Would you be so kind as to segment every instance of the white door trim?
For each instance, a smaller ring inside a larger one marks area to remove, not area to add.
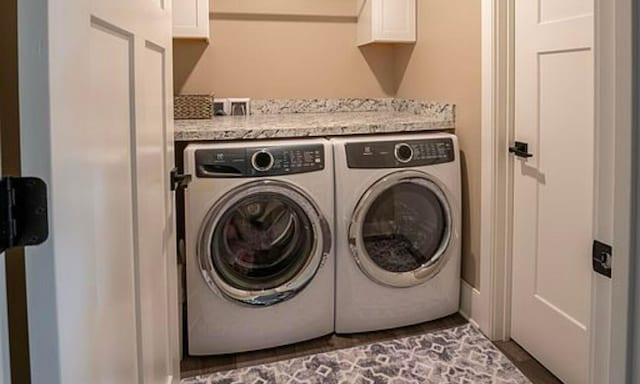
[[[5,253],[0,253],[0,384],[10,384],[10,364],[9,345],[8,322],[8,313],[6,291],[6,257]],[[0,130],[2,127],[2,123],[0,120]],[[0,160],[1,158],[1,147],[0,149]],[[0,165],[0,171],[2,168],[0,163]]]
[[[631,276],[633,276],[630,281],[632,295],[630,320],[632,324],[636,324],[640,319],[640,294],[638,294],[640,270],[640,262],[637,261],[640,256],[640,210],[640,204],[637,203],[637,197],[640,192],[640,153],[637,148],[640,148],[640,136],[637,130],[640,123],[640,76],[637,75],[640,64],[640,40],[639,36],[640,28],[640,7],[635,6],[633,10],[633,35],[636,37],[632,43],[634,51],[633,56],[633,65],[636,75],[633,79],[633,94],[632,107],[634,111],[632,126],[635,131],[633,135],[633,180],[632,194],[636,199],[636,204],[633,210],[632,229],[631,233],[633,238],[631,256],[635,261],[631,263],[632,267]],[[640,358],[640,332],[633,330],[629,348],[630,361],[637,362]],[[636,365],[632,365],[629,369],[629,374],[626,378],[628,382],[637,383],[640,379],[640,367]]]
[[[602,181],[600,187],[601,191],[609,185],[611,217],[607,217],[607,212],[600,212],[603,216],[598,218],[599,236],[610,237],[614,248],[613,279],[593,288],[598,290],[593,297],[601,299],[593,304],[594,312],[592,318],[597,321],[599,313],[610,311],[610,319],[601,326],[595,323],[593,329],[601,331],[592,335],[593,345],[601,345],[592,353],[592,368],[594,372],[609,367],[608,383],[627,382],[628,373],[631,368],[628,364],[628,337],[632,328],[628,323],[630,293],[632,206],[632,154],[633,76],[632,65],[633,39],[632,24],[634,0],[596,0],[596,89],[598,96],[596,102],[597,130],[601,143],[597,150]],[[606,177],[607,173],[612,174],[610,184]],[[608,219],[611,233],[606,232]]]
[[[624,382],[627,370],[627,349],[631,216],[631,129],[632,125],[631,10],[632,0],[595,0],[596,26],[596,132],[597,180],[596,217],[597,223],[595,237],[614,244],[613,280],[606,280],[594,274],[592,315],[591,352],[591,382],[600,384]],[[504,340],[510,337],[511,256],[510,251],[512,179],[507,149],[513,138],[513,86],[514,0],[482,0],[482,125],[481,246],[480,279],[477,305],[466,309],[468,317],[474,320],[486,335],[495,340]],[[606,372],[600,377],[597,372]]]
[[[504,233],[510,233],[509,219],[512,204],[511,199],[512,182],[507,148],[511,140],[512,134],[514,108],[513,65],[513,42],[515,34],[514,23],[513,2],[509,0],[482,0],[482,106],[481,173],[481,247],[480,280],[480,307],[471,314],[486,335],[495,340],[503,340],[509,338],[510,310],[510,243]]]
[[[8,319],[7,308],[6,291],[5,268],[5,254],[0,252],[0,384],[7,384],[11,383],[10,374],[9,347],[8,326]]]

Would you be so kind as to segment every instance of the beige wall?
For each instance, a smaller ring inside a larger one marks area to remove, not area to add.
[[[286,98],[319,97],[380,97],[395,96],[457,103],[457,129],[463,153],[464,216],[463,277],[473,285],[477,285],[479,273],[480,111],[480,2],[476,0],[418,0],[418,44],[396,47],[384,45],[360,49],[355,46],[356,33],[355,0],[216,0],[212,2],[211,43],[176,41],[174,49],[175,93],[214,93],[219,97]]]
[[[176,93],[214,93],[219,97],[286,98],[317,97],[384,97],[396,94],[393,47],[379,47],[360,50],[355,46],[356,32],[356,20],[354,16],[340,16],[345,11],[335,4],[352,3],[348,0],[328,1],[323,9],[317,6],[327,0],[287,1],[304,16],[286,14],[281,0],[270,6],[262,5],[256,13],[232,13],[227,1],[215,0],[224,6],[225,13],[220,13],[216,7],[211,22],[211,44],[194,41],[176,41],[174,48],[174,88]],[[311,11],[304,13],[299,9],[304,3],[315,4]]]
[[[463,215],[463,278],[477,288],[479,282],[480,230],[480,193],[481,155],[480,151],[481,129],[481,15],[480,0],[418,0],[418,41],[414,48],[400,48],[397,55],[399,88],[397,96],[400,97],[452,102],[456,104],[456,133],[459,137],[463,158]]]
[[[356,10],[356,2],[352,0],[210,0],[210,9],[216,13],[234,13],[257,14],[301,15],[324,16],[349,16],[354,17],[357,15]]]

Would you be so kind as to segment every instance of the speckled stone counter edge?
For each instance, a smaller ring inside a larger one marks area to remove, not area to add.
[[[197,130],[175,131],[175,141],[217,141],[240,140],[255,140],[277,138],[325,137],[334,136],[372,134],[412,132],[419,132],[433,130],[451,130],[455,129],[455,121],[432,121],[430,122],[405,123],[359,124],[355,124],[347,126],[319,127],[306,127],[302,129],[295,128],[287,129],[249,129],[243,128],[207,130],[208,129]]]

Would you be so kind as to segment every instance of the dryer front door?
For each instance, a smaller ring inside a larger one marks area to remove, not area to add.
[[[449,258],[447,250],[454,234],[453,227],[454,215],[443,188],[425,174],[417,171],[401,171],[389,175],[375,183],[363,196],[355,209],[349,233],[351,251],[360,269],[371,279],[380,284],[395,287],[409,287],[424,283],[437,274]]]
[[[268,180],[248,184],[230,192],[217,203],[207,215],[200,234],[198,252],[202,274],[212,290],[231,300],[250,305],[271,305],[291,298],[312,280],[331,247],[330,231],[326,221],[313,201],[301,190],[290,184]]]

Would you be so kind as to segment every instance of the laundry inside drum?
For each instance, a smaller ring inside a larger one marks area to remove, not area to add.
[[[247,198],[227,210],[220,220],[213,234],[211,245],[211,259],[219,275],[230,285],[237,288],[250,291],[270,289],[283,285],[297,275],[312,255],[315,236],[310,219],[300,205],[288,197],[281,194],[267,193],[260,193]]]

